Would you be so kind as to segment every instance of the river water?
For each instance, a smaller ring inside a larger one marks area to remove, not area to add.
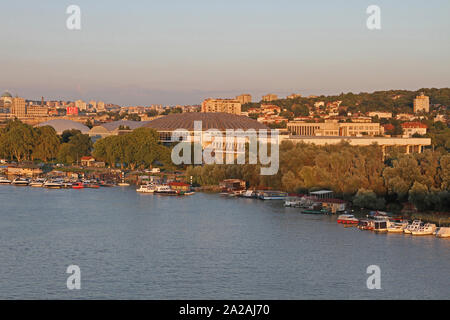
[[[74,190],[54,190],[26,187],[0,186],[0,299],[271,299],[450,299],[450,240],[431,237],[416,237],[400,234],[377,234],[337,225],[335,217],[302,215],[296,208],[284,208],[282,202],[265,202],[251,199],[225,198],[215,194],[198,193],[187,197],[170,197],[137,194],[133,187]],[[81,272],[81,290],[68,290],[65,283],[70,275],[65,272],[69,265],[79,265]],[[367,268],[371,265],[378,265],[381,271],[381,290],[367,289]]]

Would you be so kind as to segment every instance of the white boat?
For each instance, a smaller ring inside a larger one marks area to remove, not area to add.
[[[265,191],[261,193],[259,197],[262,200],[285,200],[288,195],[286,192],[276,191]]]
[[[63,187],[63,185],[60,181],[56,181],[57,180],[53,181],[46,181],[43,185],[43,187],[53,189],[59,189]]]
[[[252,190],[248,190],[246,191],[241,195],[246,198],[250,198],[254,197],[254,191]]]
[[[16,178],[16,179],[12,181],[12,184],[16,186],[28,186],[30,182],[28,179],[24,178]]]
[[[156,189],[156,186],[154,185],[149,184],[145,185],[141,185],[136,191],[140,193],[154,193]]]
[[[411,223],[413,224],[408,224],[408,226],[404,229],[404,233],[407,234],[411,234],[413,230],[418,230],[420,227],[422,223],[421,220],[415,220]]]
[[[168,195],[176,195],[179,193],[175,190],[171,189],[172,188],[168,185],[157,185],[155,190],[154,193]]]
[[[426,224],[420,227],[419,229],[410,231],[412,232],[410,233],[415,236],[420,235],[433,235],[433,234],[436,230],[436,226],[435,224],[427,223]]]
[[[436,236],[436,237],[441,238],[450,238],[450,227],[440,227],[438,231],[437,229]]]
[[[29,185],[31,187],[43,187],[44,183],[45,183],[45,179],[39,178],[38,179],[31,181]]]
[[[11,180],[10,180],[5,177],[0,177],[0,184],[11,184]]]
[[[354,224],[358,224],[359,220],[354,215],[346,214],[342,214],[344,215],[339,215],[337,219],[337,223],[342,224],[349,224],[353,225]]]
[[[405,228],[408,226],[408,222],[406,221],[402,222],[398,222],[392,223],[391,224],[387,229],[388,232],[391,233],[403,233]]]

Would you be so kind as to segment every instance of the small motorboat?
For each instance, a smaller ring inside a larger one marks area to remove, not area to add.
[[[337,223],[342,224],[358,224],[359,220],[353,215],[348,214],[338,215]]]
[[[11,180],[10,180],[5,177],[0,177],[0,184],[11,184]]]
[[[31,181],[29,185],[31,187],[43,187],[44,182],[45,184],[45,179],[39,178],[38,179]]]
[[[72,188],[75,189],[84,189],[84,184],[81,182],[77,182],[73,184],[72,183]]]
[[[450,238],[450,227],[440,227],[438,231],[437,229],[436,236],[436,237],[441,238]]]
[[[415,230],[413,230],[412,229],[411,234],[415,236],[424,235],[432,235],[435,233],[436,229],[437,228],[435,224],[430,223],[426,223],[426,224]]]
[[[30,183],[29,179],[23,178],[17,178],[13,180],[11,184],[17,186],[28,186]]]
[[[391,223],[387,230],[390,233],[403,233],[405,228],[408,226],[408,221],[404,221],[402,222],[397,222]]]
[[[49,180],[51,181],[46,181],[43,185],[44,188],[55,189],[61,189],[63,186],[61,182],[56,180],[54,181]]]

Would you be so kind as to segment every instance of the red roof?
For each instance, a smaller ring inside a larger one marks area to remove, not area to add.
[[[346,203],[346,201],[339,199],[320,199],[319,201],[323,203],[336,203],[341,204]]]
[[[83,160],[95,160],[95,158],[91,156],[84,156],[80,159]]]
[[[169,185],[172,186],[190,186],[189,184],[181,182],[170,182]]]
[[[394,125],[390,124],[384,124],[386,125],[382,125],[385,130],[387,131],[391,131],[395,129]]]
[[[406,122],[401,124],[402,128],[428,128],[427,125],[419,122]]]

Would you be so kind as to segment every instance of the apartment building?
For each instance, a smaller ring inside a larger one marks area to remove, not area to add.
[[[423,112],[428,113],[429,111],[430,104],[429,97],[424,95],[422,92],[421,95],[416,97],[414,100],[414,113]]]
[[[247,103],[251,103],[252,101],[252,96],[249,94],[243,94],[238,96],[237,95],[236,100],[238,100],[241,104],[242,105]]]
[[[269,102],[276,100],[278,100],[278,96],[275,94],[267,94],[262,97],[262,101]]]
[[[241,114],[241,103],[236,99],[214,99],[208,98],[203,101],[201,109],[201,112],[221,112],[239,115]]]

